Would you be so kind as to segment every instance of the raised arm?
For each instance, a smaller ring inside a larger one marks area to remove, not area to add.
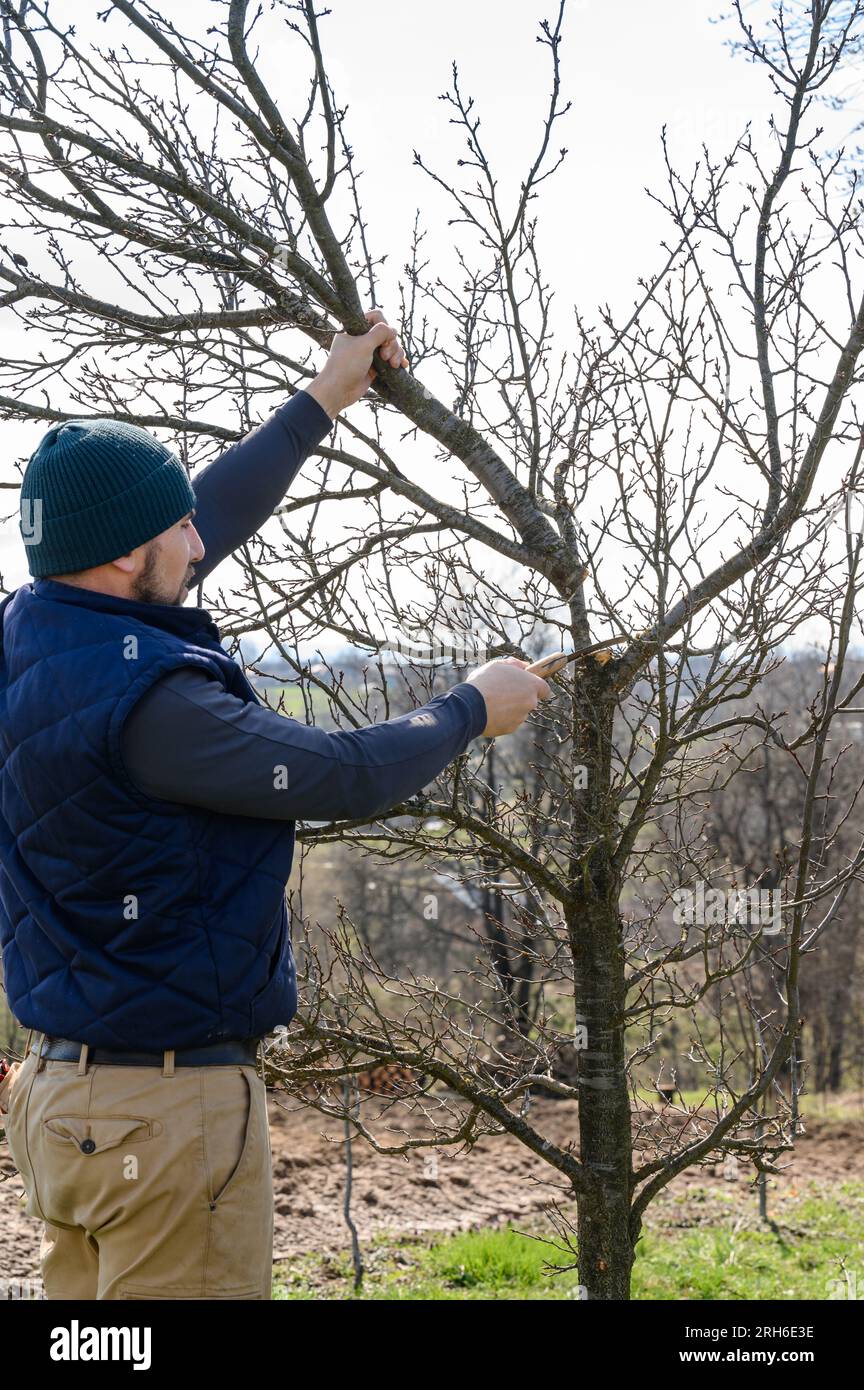
[[[305,459],[331,430],[337,415],[367,392],[376,374],[371,362],[376,347],[391,366],[408,365],[396,332],[383,321],[383,313],[376,308],[365,315],[371,326],[365,335],[335,334],[327,361],[319,374],[272,415],[194,477],[191,483],[197,499],[194,526],[206,550],[202,559],[195,563],[195,585],[199,585],[222,561],[259,530],[281,502]]]

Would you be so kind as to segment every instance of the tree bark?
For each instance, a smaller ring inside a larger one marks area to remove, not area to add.
[[[578,1200],[578,1275],[589,1299],[628,1300],[634,1254],[630,1216],[632,1157],[631,1108],[625,1065],[624,1021],[625,1001],[625,973],[618,906],[621,884],[611,862],[614,814],[610,802],[610,759],[614,706],[605,694],[602,669],[588,668],[574,698],[573,759],[588,766],[585,791],[573,791],[571,882],[575,899],[566,916],[573,961],[576,1023],[586,1029],[587,1045],[577,1052],[577,1082],[579,1093],[580,1156],[584,1165],[597,1179],[596,1193]]]
[[[623,956],[620,947],[618,914],[612,903],[586,905],[570,924],[574,944],[577,1020],[587,1027],[588,1047],[578,1053],[580,1158],[599,1181],[598,1195],[578,1201],[578,1258],[580,1283],[586,1287],[588,1299],[629,1300],[634,1253],[630,1224],[630,1192],[632,1141],[630,1101],[625,1071],[624,1034],[621,1022],[624,996]]]

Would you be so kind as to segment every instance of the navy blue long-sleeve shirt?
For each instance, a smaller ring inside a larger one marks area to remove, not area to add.
[[[121,754],[129,775],[144,794],[232,814],[291,820],[365,819],[378,815],[428,784],[486,727],[487,713],[484,697],[475,685],[463,681],[410,714],[355,730],[328,732],[231,696],[214,675],[189,668],[166,673],[141,697],[124,723]],[[253,432],[230,448],[191,481],[196,495],[195,525],[207,552],[195,569],[199,581],[263,525],[280,502],[306,457],[332,428],[331,418],[311,396],[301,390]]]

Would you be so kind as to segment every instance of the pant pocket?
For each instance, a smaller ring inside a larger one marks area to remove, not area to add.
[[[253,1123],[255,1118],[251,1085],[244,1071],[239,1067],[236,1073],[231,1073],[231,1084],[225,1083],[225,1073],[218,1075],[212,1073],[207,1078],[208,1083],[215,1081],[219,1096],[209,1093],[205,1109],[205,1138],[208,1178],[208,1199],[211,1209],[228,1197],[232,1188],[240,1179],[249,1154]],[[239,1078],[239,1089],[234,1079]]]
[[[133,1200],[143,1174],[154,1166],[146,1161],[156,1133],[162,1130],[161,1122],[148,1116],[110,1113],[87,1114],[84,1110],[72,1110],[68,1096],[65,1103],[43,1105],[40,1121],[32,1116],[30,1150],[33,1167],[38,1177],[38,1193],[45,1220],[58,1225],[80,1225],[94,1231],[110,1213],[117,1213]]]
[[[123,1115],[91,1116],[76,1114],[48,1115],[43,1121],[43,1133],[47,1142],[75,1148],[85,1155],[101,1153],[124,1143],[139,1143],[152,1137],[154,1132],[154,1124],[149,1118]]]
[[[208,1145],[209,1217],[204,1289],[205,1298],[271,1298],[273,1231],[273,1190],[265,1086],[252,1068],[238,1068],[234,1074],[208,1077],[208,1103],[205,1108],[205,1127]],[[237,1084],[241,1077],[245,1092],[238,1095]]]

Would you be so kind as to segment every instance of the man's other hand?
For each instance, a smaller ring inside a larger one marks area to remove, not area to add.
[[[530,663],[514,657],[491,660],[467,676],[467,682],[477,686],[486,701],[487,722],[482,736],[491,737],[514,732],[536,707],[540,699],[549,698],[553,693],[547,681],[524,670]]]
[[[376,372],[372,364],[373,353],[377,348],[384,361],[395,369],[409,364],[395,329],[385,322],[383,312],[378,308],[366,312],[364,316],[371,326],[366,334],[355,335],[343,333],[334,335],[327,361],[322,370],[305,389],[333,419],[342,411],[366,394],[375,379]]]

